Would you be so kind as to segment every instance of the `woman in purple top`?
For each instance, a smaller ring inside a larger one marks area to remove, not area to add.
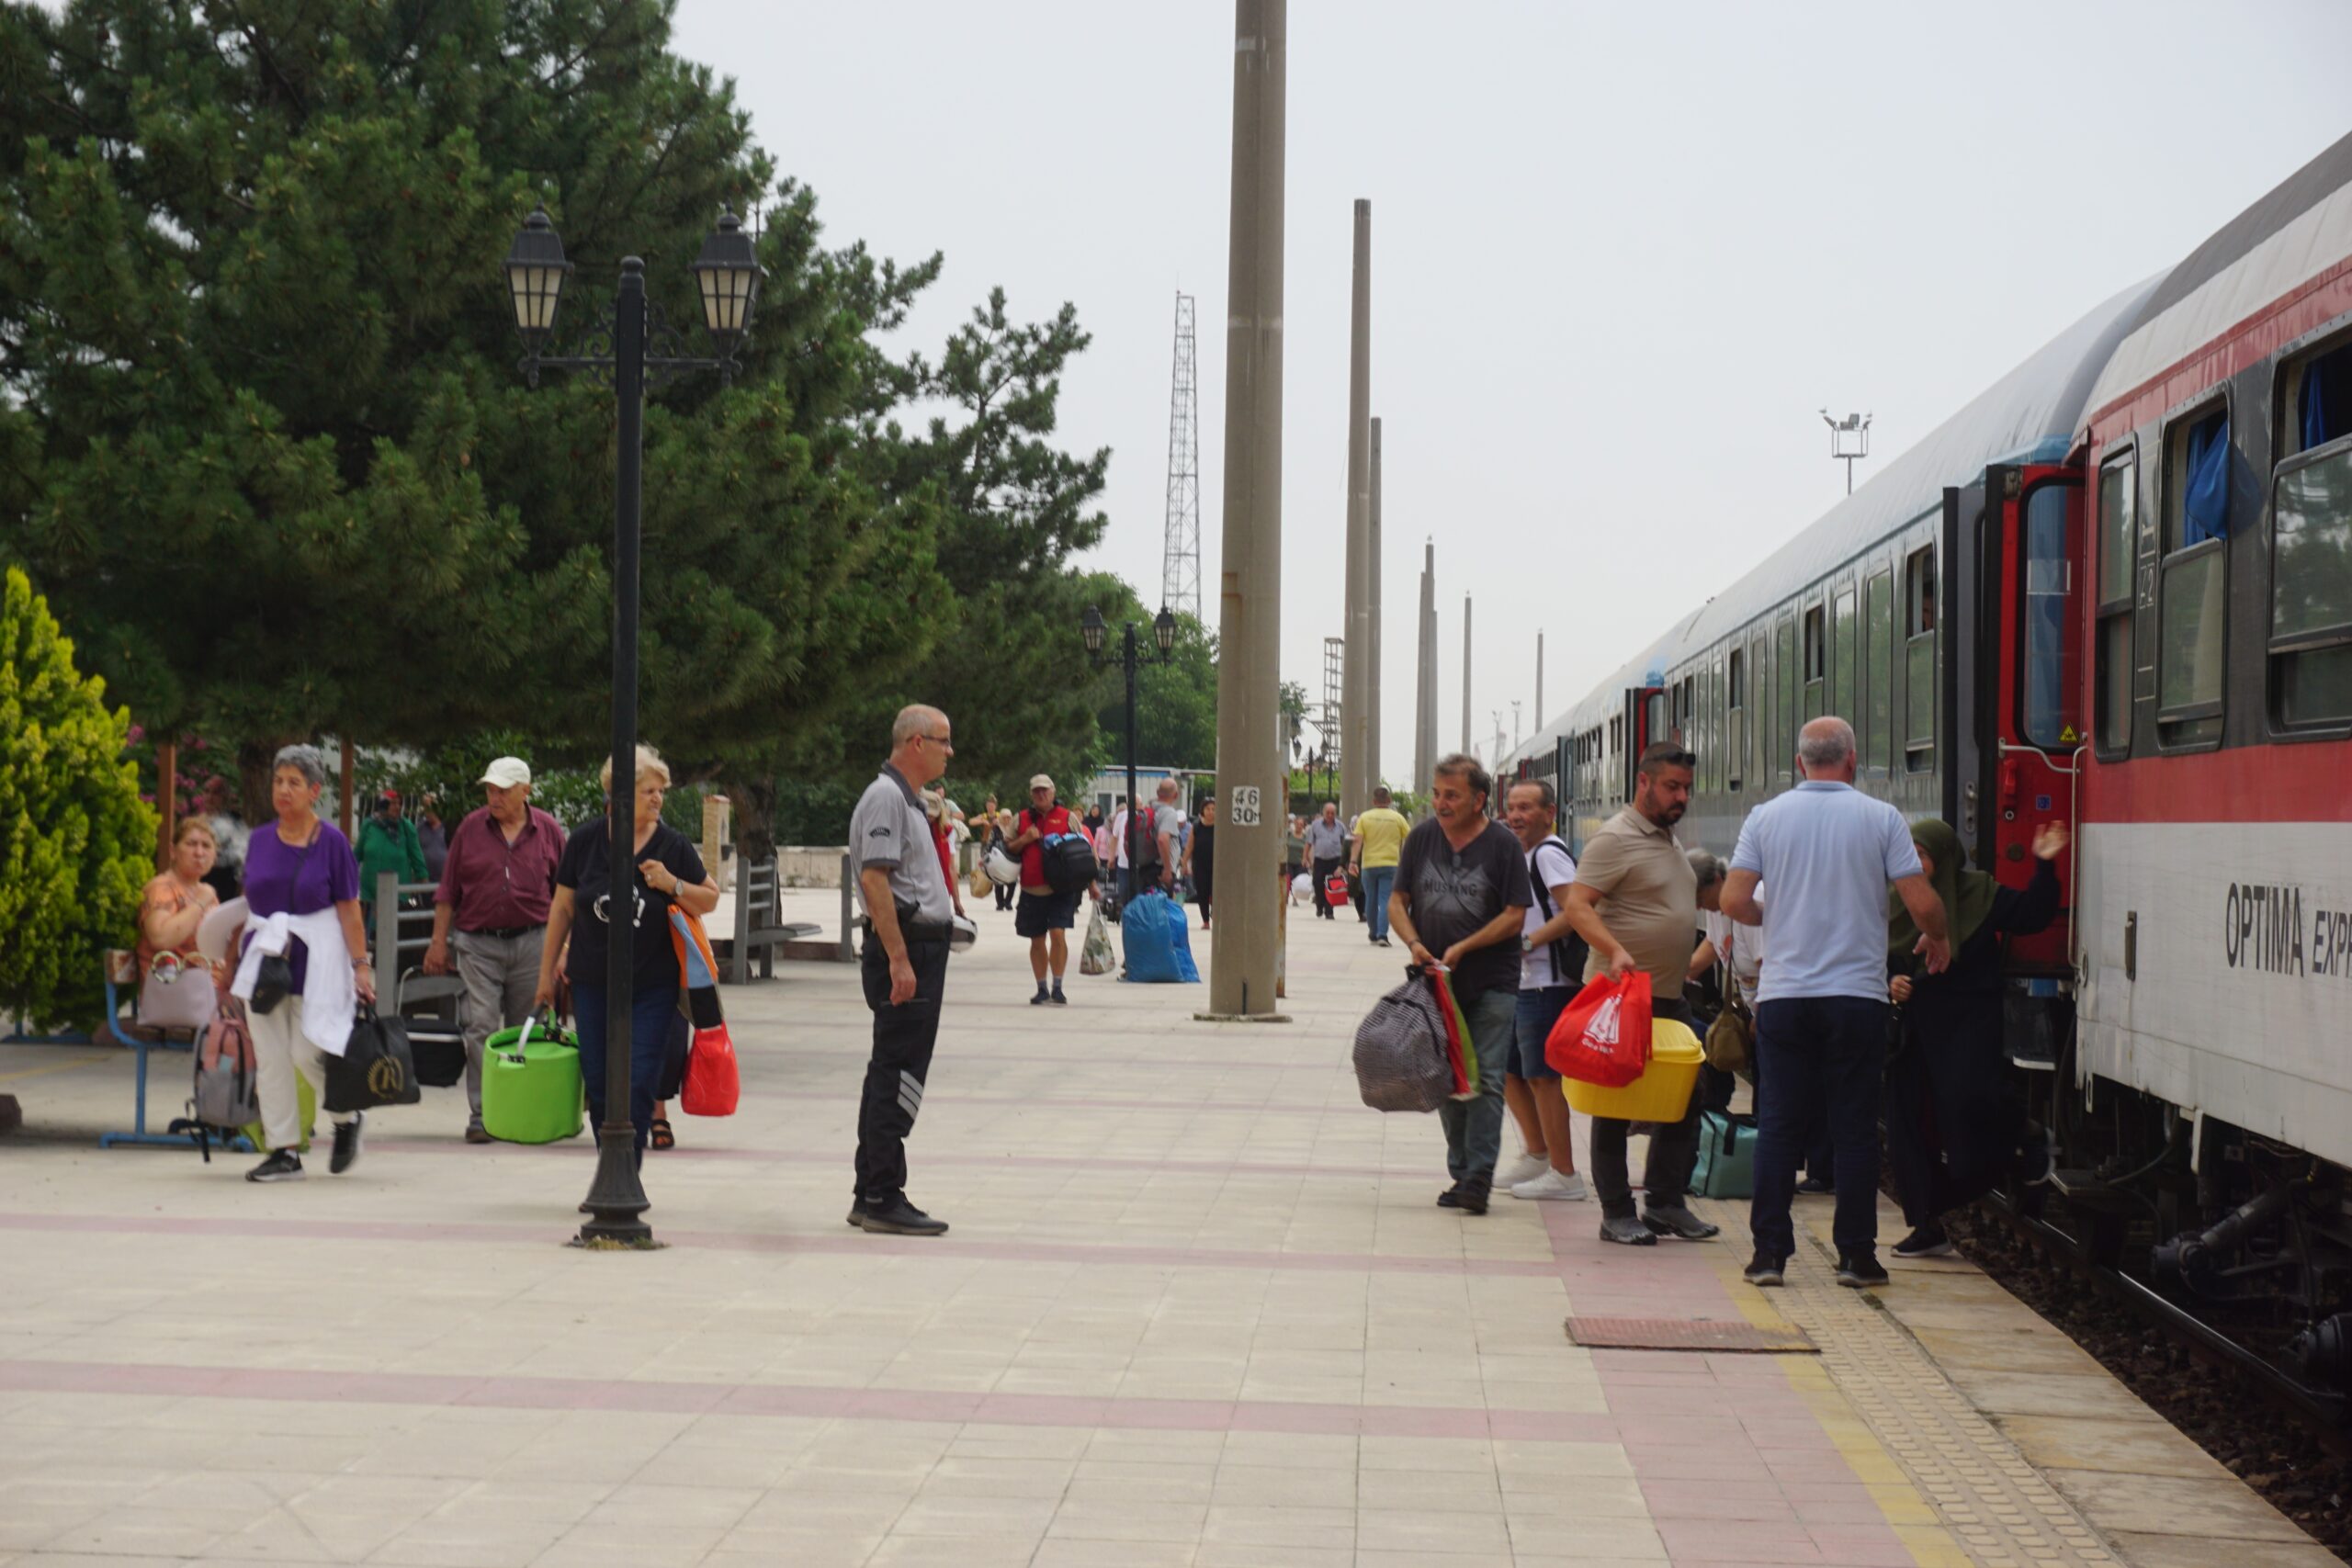
[[[281,913],[302,917],[333,908],[342,933],[342,952],[319,955],[321,962],[351,963],[358,998],[371,1004],[376,998],[358,904],[359,878],[355,852],[343,832],[319,817],[315,808],[325,779],[324,761],[316,747],[295,745],[279,750],[274,762],[271,791],[277,821],[253,829],[245,855],[244,891],[252,917],[259,920]],[[300,937],[291,939],[286,951],[292,977],[286,997],[267,1012],[247,1008],[264,1131],[272,1151],[246,1178],[258,1182],[301,1179],[304,1172],[298,1147],[303,1138],[297,1073],[310,1081],[321,1103],[325,1099],[325,1055],[305,1036],[302,1024],[304,994],[312,955]],[[360,1115],[336,1112],[330,1172],[341,1175],[356,1162],[360,1149]]]

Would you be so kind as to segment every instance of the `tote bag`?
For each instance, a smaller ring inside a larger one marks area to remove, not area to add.
[[[1565,1009],[1546,1040],[1545,1062],[1564,1077],[1608,1088],[1622,1088],[1640,1077],[1649,1062],[1652,1017],[1650,982],[1646,972],[1635,970],[1619,978],[1604,976],[1587,985]]]

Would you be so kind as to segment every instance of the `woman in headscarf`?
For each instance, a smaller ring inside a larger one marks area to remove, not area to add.
[[[1939,1217],[1982,1196],[1996,1183],[2017,1141],[2003,1094],[2005,1065],[2001,987],[2003,938],[2045,931],[2059,911],[2061,890],[2053,863],[2070,840],[2064,823],[2044,823],[2033,840],[2034,873],[2027,887],[2016,890],[1971,867],[1956,830],[1939,819],[1911,825],[1923,869],[1943,905],[1952,952],[1951,966],[1940,975],[1927,975],[1915,952],[1920,933],[1899,899],[1890,898],[1889,949],[1890,994],[1898,1008],[1900,1041],[1886,1077],[1889,1156],[1910,1234],[1893,1249],[1896,1258],[1940,1257],[1952,1249]]]

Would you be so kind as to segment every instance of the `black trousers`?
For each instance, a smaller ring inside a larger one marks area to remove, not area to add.
[[[1949,1021],[1916,1016],[1926,1011],[1916,1004],[1905,1011],[1903,1043],[1888,1066],[1885,1088],[1887,1153],[1906,1221],[1918,1227],[1986,1195],[2003,1176],[2018,1143],[2016,1119],[2004,1093],[2005,1057],[1998,1007],[1971,1009],[1973,1031],[1918,1026]]]
[[[1657,1123],[1651,1134],[1645,1167],[1644,1205],[1651,1210],[1684,1207],[1699,1146],[1703,1097],[1696,1082],[1681,1118],[1673,1123]],[[1636,1123],[1613,1118],[1593,1117],[1589,1119],[1589,1162],[1594,1190],[1605,1217],[1632,1218],[1636,1211],[1631,1190],[1627,1154],[1628,1138]],[[1653,999],[1653,1017],[1690,1023],[1691,1012],[1679,998]]]
[[[1340,861],[1337,858],[1317,857],[1313,863],[1313,877],[1315,906],[1317,917],[1328,919],[1336,919],[1336,910],[1328,901],[1327,889],[1329,879],[1337,873]]]
[[[865,1000],[874,1016],[872,1050],[865,1079],[859,1115],[855,1198],[873,1208],[888,1208],[903,1197],[907,1175],[905,1145],[920,1110],[938,1030],[949,949],[945,941],[909,942],[906,949],[916,977],[915,996],[902,1004],[891,1005],[888,957],[881,942],[869,931],[861,954],[861,975]]]

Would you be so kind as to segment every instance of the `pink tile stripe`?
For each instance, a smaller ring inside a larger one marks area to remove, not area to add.
[[[964,1155],[920,1153],[917,1164],[974,1168],[1115,1170],[1152,1173],[1263,1176],[1409,1178],[1439,1181],[1439,1166],[1397,1167],[1313,1162],[1225,1161],[1174,1158],[1159,1159],[1091,1156]],[[839,1152],[712,1147],[692,1143],[658,1155],[659,1162],[707,1160],[849,1168],[849,1157]],[[479,1145],[467,1145],[456,1137],[387,1136],[371,1134],[367,1140],[368,1151],[445,1155],[481,1159]],[[584,1139],[572,1144],[501,1145],[499,1154],[592,1159],[594,1145]],[[703,1124],[689,1121],[688,1130]]]
[[[759,1253],[876,1255],[1102,1267],[1218,1268],[1263,1270],[1485,1277],[1553,1278],[1556,1265],[1542,1260],[1066,1243],[910,1238],[844,1234],[694,1231],[664,1227],[660,1234],[670,1245]],[[551,1244],[562,1239],[560,1232],[546,1226],[477,1223],[13,1213],[0,1212],[0,1230],[85,1234],[208,1235],[268,1239]]]
[[[0,1359],[0,1391],[211,1398],[300,1403],[345,1402],[421,1405],[831,1418],[1135,1430],[1223,1431],[1560,1441],[1613,1441],[1615,1423],[1600,1415],[1453,1406],[1353,1405],[1265,1401],[1181,1400],[793,1385],[329,1371],[278,1368]]]
[[[934,1093],[926,1098],[925,1108],[935,1112],[961,1106],[1013,1106],[1041,1109],[1118,1110],[1157,1111],[1190,1116],[1204,1113],[1307,1115],[1319,1117],[1352,1108],[1353,1098],[1325,1102],[1181,1100],[1164,1098],[1091,1097],[1038,1094],[978,1094],[941,1087],[933,1080]],[[858,1103],[862,1096],[852,1091],[758,1090],[766,1097],[808,1103],[834,1102]]]

